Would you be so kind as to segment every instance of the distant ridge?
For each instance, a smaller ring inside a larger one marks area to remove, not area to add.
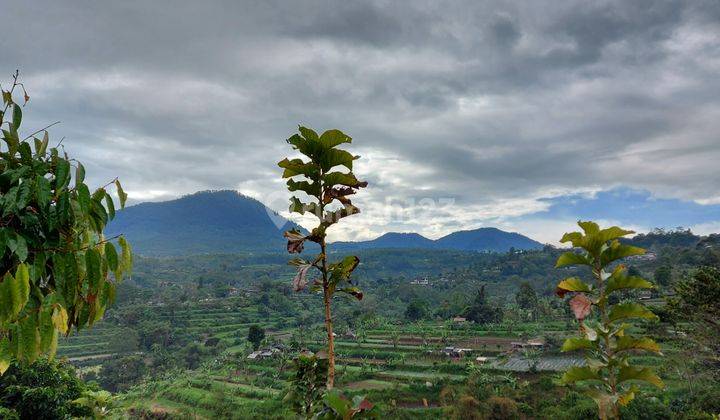
[[[184,255],[210,253],[225,253],[253,251],[263,252],[274,251],[284,251],[286,242],[281,233],[295,225],[268,209],[261,202],[232,190],[202,191],[173,200],[162,202],[148,202],[135,205],[118,212],[116,218],[110,223],[105,232],[106,236],[122,233],[128,238],[135,252],[146,255],[159,256]],[[285,223],[279,228],[272,220]],[[269,215],[273,213],[273,220]]]
[[[232,190],[202,191],[169,201],[140,203],[117,212],[117,216],[106,229],[105,234],[111,236],[122,233],[127,237],[136,253],[151,256],[168,256],[246,252],[286,252],[286,243],[283,232],[297,225],[281,217],[258,201]],[[520,250],[541,248],[542,244],[520,234],[507,232],[494,228],[483,228],[472,230],[455,232],[434,241],[416,233],[387,233],[373,240],[360,242],[334,242],[332,250],[397,248],[414,249],[443,249],[468,251],[505,252],[512,248]]]
[[[332,245],[336,248],[351,249],[349,248],[358,249],[389,248],[433,248],[436,243],[432,240],[427,238],[417,233],[407,233],[389,232],[373,240],[357,242],[334,242]]]
[[[492,252],[506,252],[511,248],[521,250],[540,249],[544,245],[519,233],[506,232],[496,228],[481,228],[455,232],[433,241],[416,233],[387,233],[373,240],[356,242],[337,242],[333,244],[335,249],[363,249],[396,248],[439,249]]]

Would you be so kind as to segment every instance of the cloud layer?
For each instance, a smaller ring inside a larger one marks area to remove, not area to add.
[[[352,150],[364,156],[356,172],[371,183],[358,200],[365,212],[336,239],[365,239],[389,230],[418,231],[434,238],[452,230],[491,224],[537,232],[536,236],[554,237],[566,224],[551,212],[552,200],[590,196],[620,187],[649,192],[646,201],[669,198],[715,215],[713,204],[720,204],[720,78],[720,9],[714,1],[645,1],[630,2],[536,1],[532,2],[414,1],[182,2],[178,1],[74,2],[7,2],[2,5],[5,35],[0,40],[0,75],[21,68],[32,99],[26,111],[28,128],[59,120],[64,123],[51,132],[74,155],[83,161],[96,184],[120,175],[135,201],[163,199],[208,188],[237,188],[282,210],[285,206],[276,162],[290,152],[284,141],[300,123],[319,129],[339,127],[356,139]],[[634,217],[598,213],[595,217],[635,224]],[[547,215],[545,227],[530,226],[528,222]],[[669,225],[688,225],[679,212]],[[717,227],[707,217],[697,223]],[[567,220],[586,216],[574,212]]]

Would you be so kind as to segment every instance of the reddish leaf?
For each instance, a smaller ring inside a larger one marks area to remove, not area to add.
[[[303,264],[298,266],[298,270],[296,275],[293,279],[293,287],[296,292],[304,289],[308,282],[306,278],[308,270],[311,268],[311,264]]]
[[[288,240],[287,247],[288,253],[300,253],[304,248],[304,241],[308,238],[300,232],[294,229],[284,233],[284,235]]]
[[[360,403],[358,407],[361,410],[371,410],[374,406],[369,400],[365,399],[363,399]]]
[[[337,199],[344,204],[349,203],[349,200],[345,197],[348,195],[356,194],[356,190],[350,187],[344,186],[340,186],[326,190],[322,201],[326,204],[330,203],[333,199]]]
[[[570,306],[573,311],[576,318],[580,321],[584,320],[591,312],[592,301],[583,293],[578,293],[569,302]]]

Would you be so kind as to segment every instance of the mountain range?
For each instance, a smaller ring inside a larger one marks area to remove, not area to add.
[[[303,229],[264,206],[261,202],[231,190],[203,191],[165,202],[147,202],[131,206],[117,213],[116,218],[106,227],[105,236],[113,236],[122,233],[127,237],[136,253],[154,256],[167,256],[218,253],[257,252],[284,252],[286,243],[281,233],[293,227]],[[419,249],[444,249],[487,252],[505,252],[512,248],[521,250],[542,248],[542,244],[518,233],[512,233],[493,228],[482,228],[452,233],[434,241],[416,233],[387,233],[373,240],[356,242],[333,242],[333,250],[352,250],[394,248]]]
[[[496,228],[481,228],[472,230],[457,231],[433,241],[417,233],[397,233],[393,232],[387,233],[373,240],[358,242],[337,242],[333,244],[335,249],[362,249],[395,248],[440,249],[471,251],[498,252],[506,252],[512,248],[519,250],[537,249],[542,248],[542,244],[518,233],[506,232]]]

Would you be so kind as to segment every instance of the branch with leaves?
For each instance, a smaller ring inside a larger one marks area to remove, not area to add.
[[[635,289],[649,289],[655,286],[641,277],[629,275],[625,266],[617,263],[620,259],[646,253],[644,249],[621,243],[618,239],[635,232],[615,227],[601,229],[595,222],[577,222],[584,232],[574,232],[565,234],[560,242],[569,242],[581,252],[566,252],[557,259],[556,268],[572,266],[585,266],[589,268],[594,281],[591,285],[576,277],[565,278],[557,286],[556,293],[562,298],[569,294],[573,295],[569,302],[571,308],[580,325],[580,336],[567,339],[561,348],[564,352],[582,350],[586,352],[586,366],[573,367],[564,373],[561,380],[566,384],[582,384],[586,393],[598,404],[600,419],[615,418],[619,417],[619,408],[629,403],[640,390],[635,382],[646,382],[663,389],[663,381],[648,367],[631,365],[629,355],[639,352],[648,352],[660,354],[660,346],[650,338],[631,335],[628,331],[631,326],[629,319],[658,319],[654,313],[638,302],[626,301],[615,304],[609,303],[612,293]]]
[[[49,133],[44,129],[23,138],[19,134],[23,116],[22,107],[12,99],[17,87],[22,88],[24,104],[30,99],[15,73],[10,90],[2,90],[3,110],[0,114],[1,141],[0,146],[0,374],[4,373],[12,360],[31,363],[42,354],[53,356],[57,347],[58,336],[91,325],[103,316],[106,308],[114,301],[116,285],[130,272],[132,261],[131,249],[124,237],[108,238],[103,237],[104,226],[115,217],[114,199],[104,186],[91,193],[85,182],[85,170],[81,163],[74,161],[56,147],[49,148]],[[121,209],[127,198],[119,181],[113,179]],[[4,119],[11,111],[11,119]]]
[[[302,253],[306,240],[319,244],[321,252],[310,260],[295,258],[289,263],[297,267],[297,274],[293,280],[294,291],[303,290],[308,284],[309,273],[313,270],[319,271],[319,277],[312,282],[312,290],[322,293],[325,312],[325,322],[328,344],[328,370],[327,387],[331,390],[334,384],[335,366],[333,324],[331,301],[336,292],[348,294],[360,300],[364,295],[351,280],[351,274],[360,262],[357,256],[348,256],[337,262],[329,262],[327,257],[326,230],[344,218],[360,212],[348,197],[367,186],[366,182],[359,181],[353,173],[353,162],[359,157],[337,147],[342,144],[351,142],[351,138],[338,130],[327,130],[321,136],[311,129],[300,126],[298,133],[286,140],[292,147],[308,159],[284,159],[278,163],[284,170],[282,177],[287,179],[288,191],[304,193],[310,200],[305,202],[295,195],[291,198],[290,211],[301,214],[310,213],[317,217],[319,223],[308,235],[296,229],[284,233],[288,240],[287,249],[289,253]],[[345,169],[336,170],[337,166]]]

